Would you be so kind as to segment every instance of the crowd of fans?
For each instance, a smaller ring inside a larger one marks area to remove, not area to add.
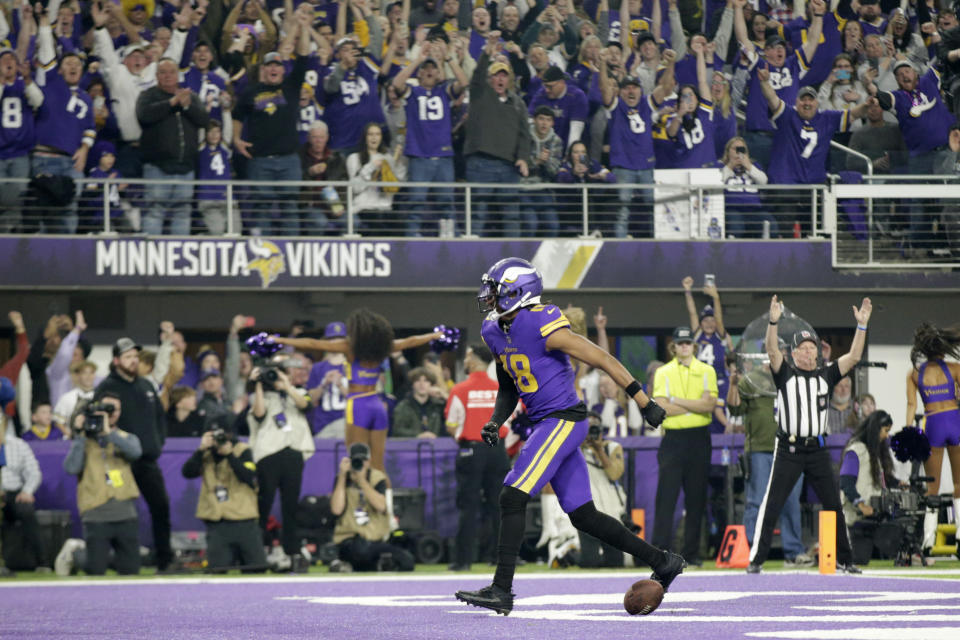
[[[347,0],[294,4],[292,0],[94,0],[52,0],[44,4],[5,3],[0,26],[0,79],[4,84],[0,176],[33,180],[0,184],[0,231],[74,232],[102,228],[105,196],[116,228],[153,234],[234,231],[256,234],[340,234],[345,229],[346,191],[328,186],[299,190],[274,185],[234,190],[235,206],[227,208],[224,185],[193,186],[189,180],[355,181],[349,201],[361,230],[411,235],[456,233],[461,201],[451,188],[381,186],[381,182],[449,183],[455,180],[506,185],[495,191],[476,189],[472,195],[473,232],[482,235],[555,235],[575,221],[581,196],[544,185],[589,183],[650,184],[653,169],[720,168],[727,187],[729,236],[792,235],[800,196],[767,200],[756,184],[823,184],[829,171],[851,181],[866,167],[857,156],[831,153],[832,139],[870,157],[877,173],[956,174],[960,131],[952,128],[960,108],[960,33],[956,11],[941,0],[795,0],[624,1],[611,7],[607,0],[497,0],[473,4],[458,0]],[[652,235],[650,190],[625,188],[593,195],[591,204],[604,212],[603,233],[619,237]],[[911,217],[898,219],[916,245],[931,238],[934,212],[905,202]],[[111,182],[107,196],[82,177],[162,179],[142,190]]]
[[[77,562],[91,574],[105,571],[111,544],[118,572],[136,573],[139,569],[135,500],[142,494],[149,507],[158,569],[172,570],[170,506],[158,460],[166,438],[200,438],[200,447],[183,466],[183,477],[203,479],[197,515],[207,526],[212,567],[239,565],[249,569],[267,566],[263,545],[275,537],[269,515],[279,491],[283,524],[296,521],[305,463],[313,454],[319,439],[344,440],[350,375],[343,354],[296,351],[288,347],[267,361],[251,356],[242,342],[254,330],[254,318],[236,315],[220,344],[189,345],[171,321],[160,323],[158,345],[145,348],[126,336],[115,340],[108,367],[93,362],[84,313],[51,316],[31,344],[20,313],[8,314],[15,331],[16,354],[0,368],[0,402],[3,408],[5,518],[23,521],[28,540],[35,540],[33,497],[42,479],[29,443],[67,439],[72,445],[63,468],[79,477],[78,500],[86,545],[68,544],[67,555],[86,552]],[[710,303],[697,309],[690,277],[682,282],[689,325],[676,328],[666,346],[667,362],[651,360],[645,374],[647,393],[672,412],[663,427],[651,429],[621,389],[605,373],[578,364],[577,385],[590,412],[591,430],[583,450],[606,481],[593,483],[614,516],[622,517],[628,509],[617,481],[624,471],[620,446],[605,439],[633,435],[664,436],[665,443],[682,435],[745,432],[755,468],[762,469],[765,439],[756,430],[775,424],[767,414],[771,402],[737,374],[719,293],[712,283],[702,289]],[[454,568],[462,568],[493,550],[477,534],[477,516],[487,522],[510,457],[520,451],[527,427],[521,414],[514,417],[504,448],[492,451],[481,441],[480,426],[488,420],[497,388],[491,353],[484,344],[471,344],[460,361],[453,352],[396,351],[385,364],[376,389],[388,409],[389,438],[450,439],[473,452],[457,460],[458,507],[462,510]],[[405,549],[378,546],[393,521],[389,478],[371,459],[369,446],[354,444],[341,464],[335,489],[345,492],[330,504],[341,525],[332,536],[342,549],[336,571],[348,566],[377,568],[380,555],[388,553],[393,567],[413,566]],[[544,535],[550,561],[560,563],[571,545],[594,553],[596,563],[613,561],[577,535],[548,491],[543,498]],[[850,378],[843,378],[831,396],[827,422],[829,433],[850,433],[877,408],[869,393],[855,398]],[[282,527],[269,559],[274,568],[307,569],[295,526]],[[348,336],[344,322],[333,322],[322,328],[295,323],[288,334],[338,340]],[[670,465],[661,460],[661,474],[674,470],[696,474],[705,491],[695,510],[703,518],[710,464]],[[680,476],[660,479],[664,514],[673,512]],[[587,335],[587,314],[578,307],[563,310],[574,331]],[[602,307],[592,317],[597,345],[610,349]],[[699,562],[699,537],[690,533],[683,547],[688,561]],[[672,518],[659,522],[653,532],[668,547],[672,542]],[[763,484],[747,494],[747,521],[763,493]],[[356,505],[383,505],[370,509],[361,523],[355,520]],[[821,342],[822,360],[831,361],[830,344]],[[803,554],[797,534],[789,559]],[[704,382],[689,384],[694,371]],[[690,445],[682,445],[680,455],[689,455]]]

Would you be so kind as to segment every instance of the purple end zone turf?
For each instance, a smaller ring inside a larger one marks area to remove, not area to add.
[[[393,575],[333,578],[249,579],[165,581],[158,580],[0,584],[0,638],[157,638],[168,640],[187,638],[259,639],[268,638],[359,638],[378,640],[405,638],[501,640],[506,637],[564,639],[645,637],[719,640],[729,638],[826,638],[871,640],[960,639],[960,580],[823,576],[813,573],[683,575],[674,583],[657,612],[645,618],[628,616],[622,608],[623,593],[638,577],[635,573],[621,572],[608,574],[543,574],[519,577],[515,585],[517,599],[513,613],[507,618],[454,601],[453,591],[482,587],[489,581],[479,576],[429,576],[410,579]]]

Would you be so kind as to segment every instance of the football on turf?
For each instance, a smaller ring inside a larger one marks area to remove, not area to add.
[[[624,597],[624,609],[631,615],[647,615],[656,610],[662,601],[664,596],[664,592],[662,587],[657,581],[646,579],[634,583],[627,591]]]

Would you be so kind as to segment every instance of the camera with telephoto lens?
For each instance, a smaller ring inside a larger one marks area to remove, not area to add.
[[[105,427],[105,418],[102,414],[109,416],[114,412],[115,408],[112,404],[100,402],[90,402],[84,409],[84,424],[83,429],[86,436],[91,437],[98,437],[103,431]]]
[[[218,449],[225,444],[231,440],[229,436],[224,429],[218,428],[210,431],[214,444],[214,448]]]
[[[940,496],[925,494],[924,483],[933,481],[933,477],[915,476],[910,479],[910,486],[906,489],[883,489],[880,496],[871,497],[870,504],[874,511],[873,515],[865,517],[863,521],[872,522],[874,527],[872,535],[873,544],[881,553],[882,557],[893,557],[895,566],[911,566],[913,555],[922,554],[923,526],[924,514],[928,508],[940,508]]]
[[[926,476],[915,476],[910,479],[910,485],[908,489],[883,489],[880,496],[875,496],[870,499],[870,505],[875,512],[874,519],[883,520],[893,520],[903,518],[910,518],[923,515],[927,508],[939,508],[941,501],[939,495],[926,495],[923,484],[927,482],[932,482],[934,478]]]

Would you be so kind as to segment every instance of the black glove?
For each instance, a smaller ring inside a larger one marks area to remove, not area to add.
[[[651,399],[646,406],[641,409],[641,413],[643,417],[651,426],[656,427],[662,423],[666,416],[666,412],[655,402]]]
[[[482,438],[485,443],[490,446],[496,446],[499,440],[499,425],[492,421],[486,423],[483,427],[481,433]]]

